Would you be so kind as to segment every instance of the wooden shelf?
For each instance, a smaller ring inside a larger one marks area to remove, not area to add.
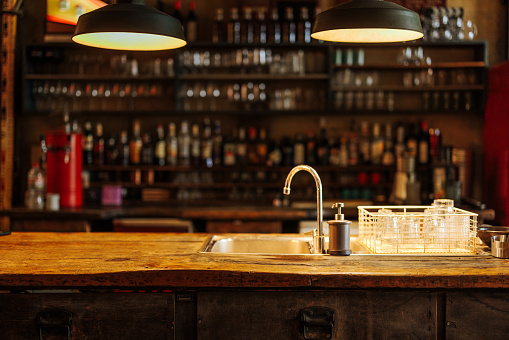
[[[333,69],[377,69],[384,70],[388,69],[393,70],[412,70],[419,69],[436,69],[440,68],[444,69],[453,68],[451,69],[460,68],[486,68],[486,63],[483,61],[473,61],[469,62],[440,62],[429,65],[412,65],[390,64],[379,64],[357,65],[333,65]]]
[[[200,74],[183,74],[179,76],[179,80],[213,80],[236,81],[277,81],[300,80],[304,81],[313,80],[329,80],[329,74],[324,73],[308,74],[298,75],[300,74],[292,74],[284,75],[274,74],[252,73],[239,73],[235,74],[213,73],[202,73]]]

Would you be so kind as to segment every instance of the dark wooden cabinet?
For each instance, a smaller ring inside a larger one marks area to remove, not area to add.
[[[0,339],[123,339],[174,339],[174,324],[175,298],[173,293],[150,293],[144,294],[130,293],[32,293],[0,294]]]
[[[437,298],[435,293],[425,292],[378,291],[322,291],[318,292],[215,292],[199,293],[197,301],[198,327],[198,339],[303,339],[305,332],[307,338],[314,339],[318,336],[334,339],[427,339],[437,338]],[[334,317],[322,316],[318,307],[324,307],[332,313]],[[302,315],[306,309],[314,316],[307,319]]]

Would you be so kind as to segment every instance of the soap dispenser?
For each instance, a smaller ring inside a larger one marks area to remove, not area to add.
[[[335,219],[327,222],[329,226],[329,248],[328,253],[331,255],[341,255],[346,256],[351,254],[350,245],[350,227],[351,221],[345,220],[344,216],[341,212],[341,208],[345,206],[343,203],[334,203],[331,208],[338,208],[338,212],[335,216]]]

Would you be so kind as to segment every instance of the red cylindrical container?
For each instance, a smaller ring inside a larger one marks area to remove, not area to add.
[[[83,202],[82,191],[82,180],[81,176],[82,170],[82,147],[81,143],[82,135],[73,133],[69,136],[61,131],[46,133],[46,143],[48,148],[46,162],[47,188],[47,193],[58,193],[60,196],[60,207],[81,207]],[[66,152],[69,154],[66,160]]]

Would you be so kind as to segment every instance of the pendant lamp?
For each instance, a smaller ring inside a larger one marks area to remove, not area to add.
[[[186,45],[182,25],[179,20],[145,4],[145,0],[117,0],[115,4],[108,5],[80,16],[72,40],[77,43],[89,46],[108,49],[147,51],[173,49],[182,47]]]
[[[419,16],[417,13],[406,8],[388,1],[378,0],[353,0],[328,9],[320,13],[316,16],[311,36],[315,39],[327,41],[355,43],[383,43],[409,41],[418,39],[423,37],[422,29]]]

